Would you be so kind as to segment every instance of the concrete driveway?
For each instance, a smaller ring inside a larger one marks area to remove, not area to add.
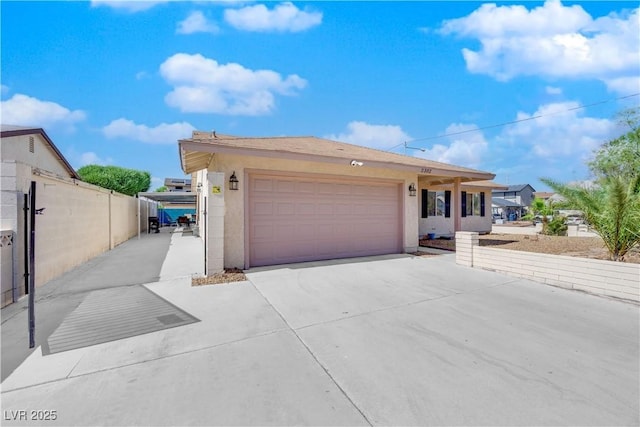
[[[247,282],[191,288],[188,276],[145,285],[150,290],[200,320],[196,323],[47,356],[35,351],[2,385],[3,425],[41,424],[26,413],[27,421],[14,419],[23,410],[56,411],[56,419],[45,424],[58,425],[636,425],[640,424],[639,306],[455,265],[452,255],[423,258],[402,255],[294,265],[250,270]]]

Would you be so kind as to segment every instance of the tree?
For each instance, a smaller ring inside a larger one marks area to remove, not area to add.
[[[83,181],[127,195],[132,196],[140,192],[144,192],[149,189],[151,181],[151,176],[149,172],[113,166],[88,165],[76,170]]]
[[[156,187],[155,192],[167,192],[168,190],[169,189],[165,186],[162,186],[157,188]]]
[[[585,218],[602,239],[609,252],[610,258],[615,261],[623,261],[626,254],[635,246],[640,244],[640,175],[636,174],[634,178],[614,174],[602,177],[594,187],[575,187],[561,184],[550,179],[542,178],[541,180],[559,194],[563,196],[573,207],[582,211]]]
[[[630,130],[625,134],[615,139],[604,144],[594,153],[594,157],[588,164],[596,180],[615,175],[632,179],[640,173],[640,108],[633,108],[622,111],[619,115],[621,124],[629,126]]]

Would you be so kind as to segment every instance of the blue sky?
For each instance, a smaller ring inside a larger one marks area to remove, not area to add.
[[[165,177],[182,177],[176,140],[189,137],[193,129],[245,136],[313,135],[401,153],[408,142],[407,154],[493,172],[497,182],[511,184],[529,183],[538,190],[546,189],[537,179],[546,176],[564,182],[589,179],[585,161],[596,147],[624,132],[614,117],[619,110],[640,105],[640,13],[637,2],[419,2],[294,2],[179,1],[1,2],[1,77],[2,123],[42,127],[75,168],[91,163],[115,165],[151,171],[154,190]],[[509,126],[491,126],[517,121]]]

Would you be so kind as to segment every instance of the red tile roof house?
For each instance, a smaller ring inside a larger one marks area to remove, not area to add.
[[[410,252],[417,250],[420,235],[432,234],[452,236],[457,230],[491,232],[491,191],[496,185],[488,181],[495,177],[491,173],[314,137],[238,137],[194,130],[192,138],[178,141],[182,169],[193,176],[193,185],[198,195],[198,229],[205,243],[207,274],[213,274],[227,268],[242,268],[318,260]]]

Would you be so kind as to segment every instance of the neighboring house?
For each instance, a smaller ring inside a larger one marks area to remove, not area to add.
[[[191,186],[191,182],[192,182],[191,178],[165,178],[164,182],[164,186],[167,187],[167,191],[172,192],[192,192]]]
[[[501,214],[504,219],[519,219],[526,214],[528,208],[531,204],[534,198],[535,189],[530,184],[511,185],[504,189],[494,189],[492,192],[492,205],[494,213]]]
[[[412,252],[417,249],[419,237],[426,234],[451,235],[458,230],[487,232],[491,230],[491,218],[488,200],[493,185],[487,181],[495,176],[491,173],[314,137],[246,138],[194,131],[192,138],[179,141],[181,165],[185,173],[193,174],[198,192],[198,220],[206,251],[207,274],[233,267],[246,268],[265,265],[360,256]]]

